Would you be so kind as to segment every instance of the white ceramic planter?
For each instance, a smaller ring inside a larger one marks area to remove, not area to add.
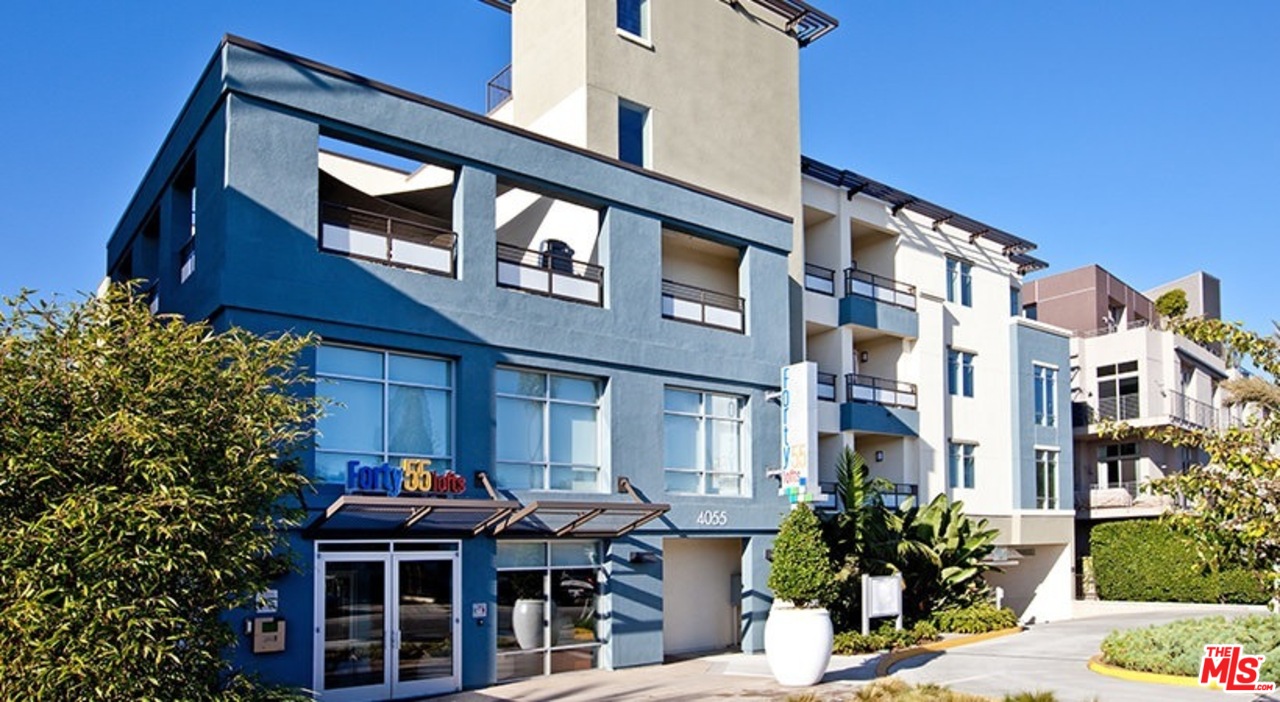
[[[544,624],[544,601],[540,599],[518,599],[514,605],[512,613],[512,628],[517,642],[521,649],[528,650],[541,648],[543,644]]]
[[[825,673],[831,657],[833,640],[833,630],[829,613],[826,609],[799,609],[788,603],[775,600],[766,623],[765,632],[765,645],[766,659],[775,678],[781,685],[799,687],[813,685],[820,681]]]

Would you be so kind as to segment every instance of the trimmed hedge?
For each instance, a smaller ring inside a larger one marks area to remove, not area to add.
[[[1180,620],[1167,624],[1138,629],[1114,631],[1105,638],[1101,646],[1105,662],[1127,669],[1172,675],[1198,676],[1205,645],[1214,644],[1241,644],[1245,653],[1266,655],[1259,679],[1265,681],[1280,681],[1280,617],[1272,615],[1255,615],[1231,619],[1220,616],[1197,619]]]
[[[979,634],[1011,628],[1018,626],[1018,619],[1016,614],[1008,608],[997,609],[993,604],[983,603],[971,607],[939,611],[930,616],[932,622],[941,632],[968,634]]]
[[[909,628],[895,630],[892,623],[886,623],[866,636],[852,631],[839,633],[834,637],[833,653],[837,655],[853,655],[908,647],[941,639],[938,630],[930,622],[922,621]]]
[[[1266,604],[1270,597],[1264,579],[1257,574],[1239,569],[1205,574],[1195,554],[1196,548],[1192,540],[1159,520],[1126,520],[1095,525],[1089,535],[1098,595],[1105,600],[1250,604]]]

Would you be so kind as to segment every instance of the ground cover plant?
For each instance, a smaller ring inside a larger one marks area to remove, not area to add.
[[[834,637],[833,652],[838,655],[852,655],[904,648],[941,639],[937,628],[927,621],[921,621],[909,628],[896,630],[893,624],[887,622],[866,635],[853,631],[841,632]]]
[[[1230,619],[1220,616],[1176,621],[1168,624],[1111,632],[1101,645],[1104,662],[1127,669],[1172,675],[1198,676],[1205,644],[1241,644],[1245,653],[1266,655],[1259,680],[1280,682],[1280,618],[1273,615],[1257,615]]]
[[[286,335],[269,341],[237,330],[216,335],[207,326],[150,314],[145,300],[123,287],[114,287],[102,295],[74,304],[49,304],[21,295],[0,307],[0,587],[0,700],[258,700],[290,698],[291,692],[264,688],[228,668],[224,652],[241,639],[224,616],[281,572],[285,526],[299,515],[286,501],[305,486],[304,478],[281,464],[307,437],[317,405],[306,396],[311,383],[296,370],[295,361],[311,340]]]
[[[792,694],[785,697],[785,702],[824,702],[830,700],[842,700],[848,702],[998,702],[992,698],[955,691],[942,685],[931,684],[911,685],[897,678],[891,677],[872,682],[850,696],[836,696],[826,697],[810,692]],[[1050,692],[1020,692],[1005,695],[1000,702],[1056,702],[1057,698]]]
[[[1015,627],[1019,624],[1017,616],[1013,611],[1007,608],[997,608],[992,604],[983,602],[969,607],[940,610],[933,613],[929,621],[940,631],[949,633],[970,634],[981,634]]]

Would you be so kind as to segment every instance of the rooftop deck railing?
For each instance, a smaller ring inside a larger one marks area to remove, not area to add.
[[[916,309],[917,299],[915,286],[852,268],[845,268],[845,295],[855,295],[883,302],[912,310]]]
[[[497,243],[497,281],[499,286],[517,289],[549,297],[598,306],[603,305],[603,267],[552,252],[526,249],[502,243]]]
[[[451,231],[331,202],[322,202],[321,207],[321,223],[320,246],[323,250],[389,265],[453,277],[455,273],[455,248],[457,236]]]
[[[512,98],[512,67],[510,63],[486,83],[486,114],[490,114]]]
[[[662,316],[667,318],[730,330],[740,333],[744,332],[745,302],[742,298],[664,279],[661,284],[662,304]]]

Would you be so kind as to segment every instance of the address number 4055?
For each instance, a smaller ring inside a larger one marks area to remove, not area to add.
[[[728,522],[728,516],[726,510],[704,510],[699,512],[696,518],[696,524],[703,526],[725,526]]]

